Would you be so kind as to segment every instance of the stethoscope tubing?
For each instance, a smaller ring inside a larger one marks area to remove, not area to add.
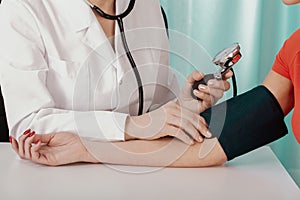
[[[116,20],[118,24],[121,34],[121,36],[123,47],[126,53],[126,55],[130,63],[135,75],[138,87],[139,97],[139,102],[138,115],[142,115],[143,114],[144,100],[144,95],[143,86],[140,74],[137,68],[137,66],[131,53],[127,42],[124,28],[123,19],[124,18],[133,10],[135,4],[135,0],[130,0],[130,2],[127,9],[122,13],[118,15],[112,15],[105,13],[105,12],[95,5],[91,4],[90,2],[86,1],[92,9],[96,11],[100,16],[106,19],[112,20]]]

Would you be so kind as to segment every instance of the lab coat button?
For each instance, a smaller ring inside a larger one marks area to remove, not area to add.
[[[122,85],[123,82],[122,79],[119,81],[119,85]]]

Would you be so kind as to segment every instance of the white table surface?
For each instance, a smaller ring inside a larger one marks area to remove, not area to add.
[[[209,168],[166,168],[162,169],[152,168],[121,166],[116,166],[96,164],[80,164],[58,167],[50,167],[39,165],[23,160],[19,159],[11,149],[9,144],[0,144],[0,199],[5,200],[23,200],[48,199],[54,200],[61,199],[65,200],[120,199],[137,199],[142,200],[147,199],[151,200],[158,199],[174,199],[185,200],[185,199],[222,200],[300,200],[300,190],[285,170],[269,147],[263,147],[226,164],[225,166]],[[124,171],[139,172],[148,171],[148,173],[125,173]]]

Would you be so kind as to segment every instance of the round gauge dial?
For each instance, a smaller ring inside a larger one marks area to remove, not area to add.
[[[214,64],[219,65],[222,67],[223,67],[225,63],[234,59],[236,55],[240,55],[240,51],[239,53],[240,47],[238,43],[236,43],[221,51],[214,57],[213,62]],[[235,64],[237,62],[236,60]]]

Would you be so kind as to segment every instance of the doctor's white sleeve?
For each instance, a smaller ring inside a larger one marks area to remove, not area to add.
[[[36,24],[30,13],[18,3],[11,3],[17,0],[10,0],[4,1],[0,8],[0,82],[5,104],[6,112],[10,134],[17,138],[26,130],[30,128],[40,134],[63,131],[77,133],[81,136],[98,140],[109,141],[120,141],[124,140],[124,131],[127,114],[102,111],[79,111],[59,109],[56,107],[56,103],[51,96],[47,88],[47,82],[48,65],[44,58],[46,51],[43,45],[43,40]],[[5,10],[2,6],[6,6]]]

